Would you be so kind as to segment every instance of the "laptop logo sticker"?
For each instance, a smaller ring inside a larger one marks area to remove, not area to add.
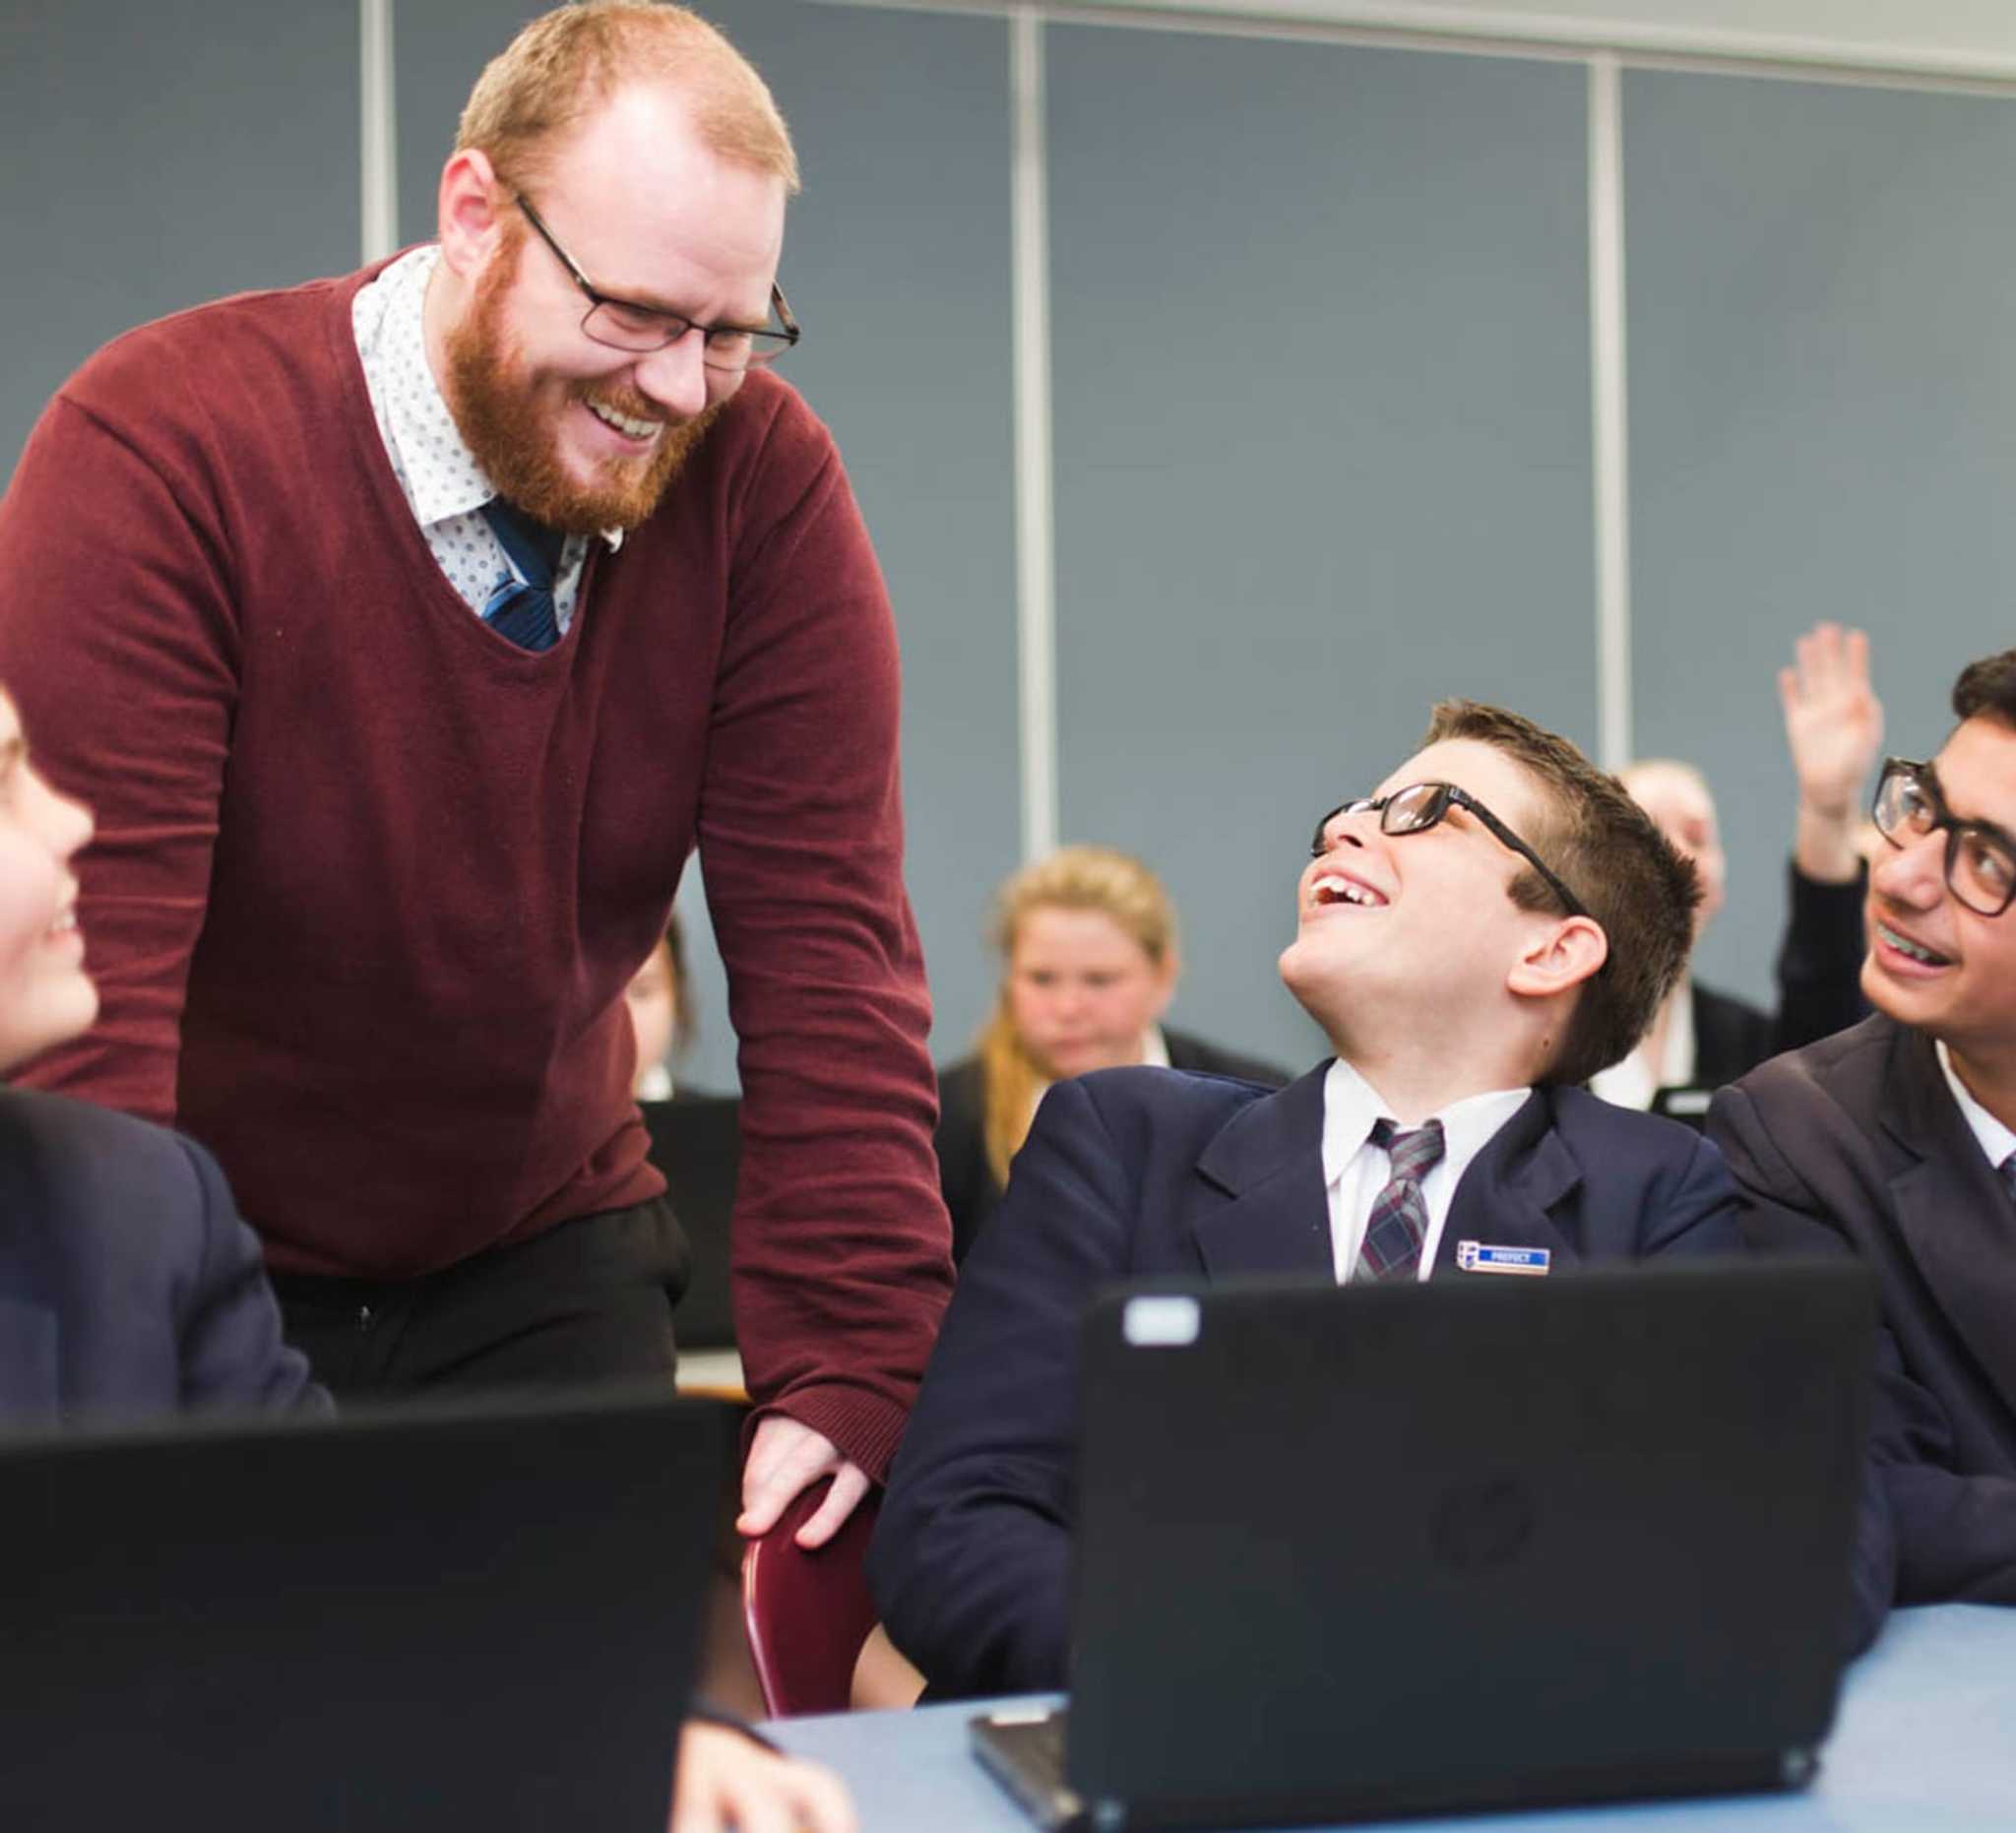
[[[1535,1532],[1535,1501],[1523,1484],[1508,1476],[1495,1476],[1450,1488],[1439,1498],[1431,1525],[1431,1540],[1437,1558],[1454,1572],[1488,1573],[1509,1565],[1525,1550]]]
[[[1456,1260],[1459,1269],[1466,1272],[1539,1276],[1544,1276],[1550,1269],[1551,1250],[1538,1247],[1483,1244],[1473,1240],[1464,1240],[1457,1243]]]

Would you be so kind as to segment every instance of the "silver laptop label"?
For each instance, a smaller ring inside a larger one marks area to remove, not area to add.
[[[1134,1347],[1181,1347],[1196,1343],[1200,1328],[1200,1309],[1196,1298],[1184,1296],[1145,1296],[1129,1298],[1122,1309],[1122,1332],[1125,1342]]]

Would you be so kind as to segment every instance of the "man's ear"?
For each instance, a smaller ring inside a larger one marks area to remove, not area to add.
[[[1534,934],[1507,976],[1508,990],[1525,997],[1544,998],[1573,988],[1594,976],[1608,957],[1607,933],[1593,918],[1579,915],[1555,920]]]
[[[438,232],[443,261],[462,279],[472,279],[488,262],[503,234],[504,213],[510,202],[498,180],[487,155],[476,149],[463,149],[452,155],[443,169],[438,191]]]
[[[1180,962],[1175,946],[1170,944],[1157,973],[1159,988],[1152,1016],[1153,1021],[1159,1021],[1170,1002],[1180,975]]]

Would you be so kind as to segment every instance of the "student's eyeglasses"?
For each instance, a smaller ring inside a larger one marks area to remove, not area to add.
[[[1961,904],[1984,916],[1999,916],[2016,899],[2016,838],[1991,822],[1957,819],[1946,806],[1933,764],[1893,757],[1885,761],[1872,803],[1872,821],[1888,843],[1901,850],[1942,829],[1947,833],[1943,868],[1945,884]]]
[[[800,341],[802,334],[780,287],[772,284],[771,304],[778,326],[759,328],[723,324],[705,325],[669,310],[624,300],[602,292],[594,285],[522,194],[515,194],[516,204],[591,303],[580,324],[584,335],[606,347],[644,354],[674,345],[691,330],[701,333],[705,367],[735,374],[774,361]]]
[[[1449,783],[1425,782],[1399,789],[1381,797],[1351,800],[1328,812],[1316,826],[1310,848],[1311,858],[1321,858],[1330,849],[1326,831],[1338,816],[1378,812],[1381,832],[1396,836],[1423,832],[1442,822],[1451,807],[1461,807],[1475,816],[1500,843],[1524,858],[1537,871],[1569,915],[1588,917],[1592,914],[1527,843],[1470,793]]]

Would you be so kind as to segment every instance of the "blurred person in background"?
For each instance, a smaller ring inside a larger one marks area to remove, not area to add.
[[[1713,1090],[1732,1082],[1766,1059],[1857,1023],[1868,1009],[1859,991],[1866,867],[1860,847],[1860,793],[1882,740],[1883,711],[1870,683],[1866,635],[1823,622],[1797,639],[1795,664],[1779,671],[1778,688],[1799,798],[1790,871],[1788,919],[1777,965],[1778,1008],[1772,1013],[1686,976],[1672,989],[1637,1049],[1592,1082],[1594,1092],[1622,1106],[1654,1109],[1700,1124]],[[1676,759],[1647,759],[1626,767],[1620,781],[1675,847],[1695,864],[1703,895],[1695,916],[1695,943],[1726,900],[1727,867],[1713,795],[1700,770]]]
[[[1165,886],[1145,864],[1128,854],[1099,846],[1064,847],[1010,876],[997,894],[989,937],[1002,956],[1003,975],[996,1005],[973,1054],[941,1070],[937,1148],[942,1189],[952,1219],[954,1259],[960,1260],[1000,1203],[1010,1162],[1028,1134],[1039,1102],[1051,1083],[1098,1069],[1147,1064],[1228,1076],[1279,1088],[1292,1078],[1275,1065],[1227,1050],[1160,1022],[1174,994],[1180,971],[1175,911]]]
[[[682,928],[676,909],[669,916],[664,933],[626,988],[626,1000],[636,1038],[637,1053],[632,1093],[640,1105],[671,1100],[676,1088],[675,1065],[691,1046],[694,1034],[686,992],[687,978]]]

